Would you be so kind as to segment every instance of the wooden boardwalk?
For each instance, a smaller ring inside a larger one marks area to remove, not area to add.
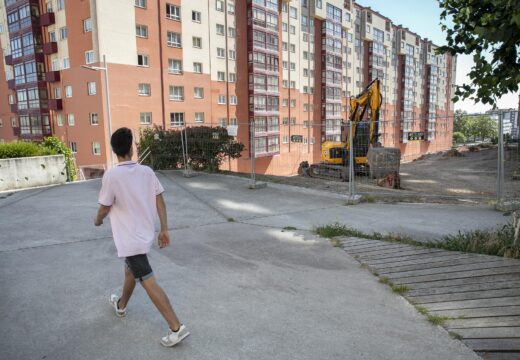
[[[403,294],[411,303],[427,310],[429,314],[447,318],[443,325],[453,336],[457,337],[484,359],[520,359],[520,260],[509,259],[493,256],[465,253],[419,247],[382,241],[343,237],[336,238],[346,252],[354,257],[376,275],[393,285],[405,285],[407,290]]]

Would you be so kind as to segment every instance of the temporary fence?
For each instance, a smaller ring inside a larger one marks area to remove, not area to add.
[[[144,161],[156,169],[177,169],[187,176],[202,173],[219,171],[230,172],[249,178],[249,187],[255,187],[259,182],[268,181],[278,182],[350,195],[390,195],[398,197],[475,200],[479,202],[500,201],[520,198],[520,181],[516,180],[516,171],[520,168],[518,140],[513,134],[500,136],[500,114],[492,121],[481,121],[488,127],[482,129],[480,134],[475,129],[469,138],[456,137],[457,143],[453,142],[453,116],[401,121],[383,120],[371,123],[364,121],[355,123],[330,120],[320,123],[305,122],[301,124],[292,118],[285,118],[279,123],[267,117],[260,120],[215,126],[191,124],[174,127],[166,137],[161,133],[154,143],[164,142],[168,146],[148,145],[150,153]],[[478,120],[477,116],[489,116],[489,114],[467,116],[469,120]]]

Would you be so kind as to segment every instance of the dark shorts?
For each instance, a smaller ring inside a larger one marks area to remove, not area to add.
[[[149,262],[146,254],[139,254],[141,255],[136,255],[124,258],[126,265],[136,280],[142,281],[147,279],[153,276],[153,272]]]

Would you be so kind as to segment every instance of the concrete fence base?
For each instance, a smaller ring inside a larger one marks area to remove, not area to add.
[[[65,160],[64,155],[54,155],[50,156],[33,157],[4,159],[0,159],[0,191],[13,190],[39,186],[44,186],[48,185],[61,184],[65,183],[67,179]]]

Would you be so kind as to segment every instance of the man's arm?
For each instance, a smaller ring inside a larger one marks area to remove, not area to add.
[[[100,205],[99,209],[98,210],[97,215],[94,222],[95,226],[99,226],[103,224],[103,219],[108,215],[111,208],[111,206]]]
[[[162,194],[156,195],[156,202],[157,212],[160,220],[160,224],[161,228],[158,237],[158,244],[160,248],[164,248],[170,244],[170,239],[168,231],[167,219],[167,215],[166,206]]]

